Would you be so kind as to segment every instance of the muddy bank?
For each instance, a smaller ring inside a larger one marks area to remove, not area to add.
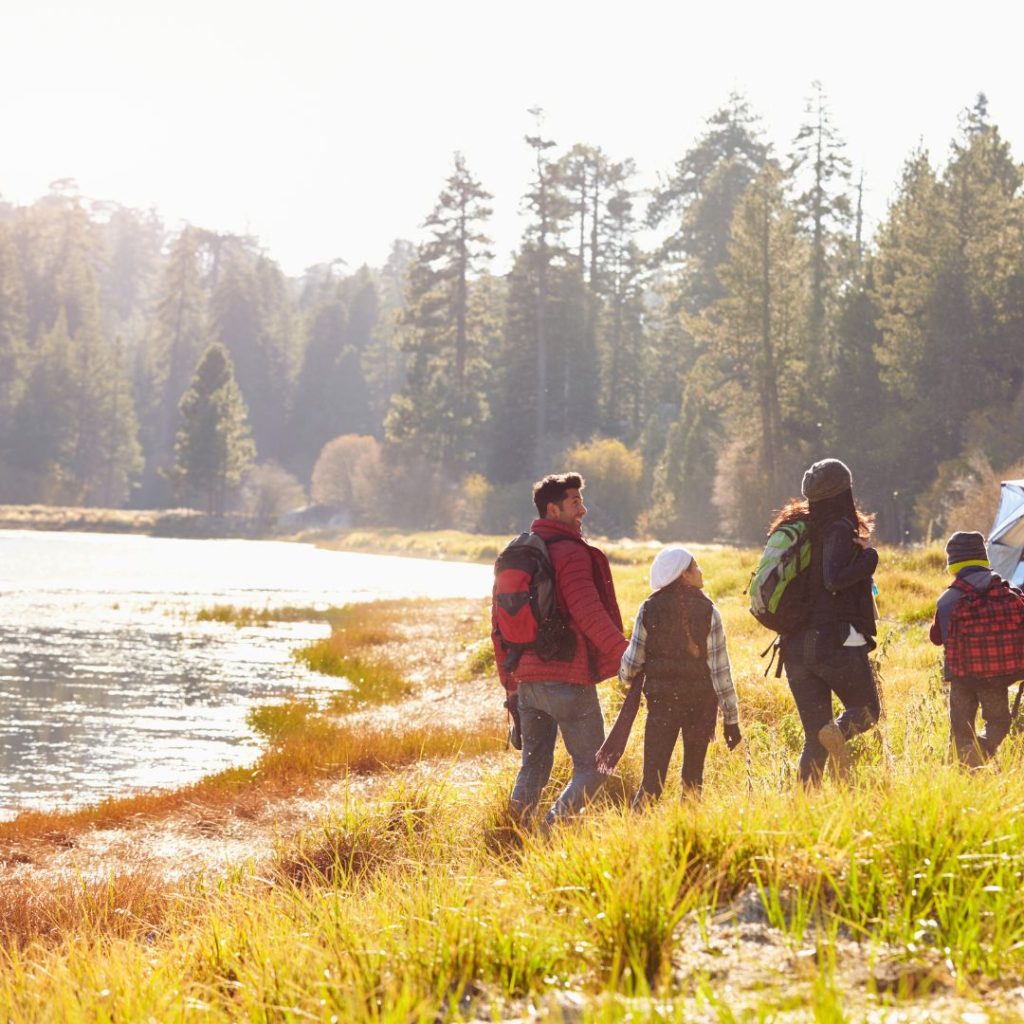
[[[74,813],[54,814],[44,830],[39,828],[32,811],[24,815],[22,835],[17,818],[0,826],[0,884],[73,876],[101,877],[144,867],[170,881],[201,872],[225,871],[233,864],[263,860],[274,852],[275,846],[331,812],[341,802],[368,798],[384,790],[397,774],[430,775],[432,764],[426,761],[409,768],[307,782],[290,792],[269,792],[255,787],[222,802],[168,801],[169,810],[141,812],[114,827],[101,827],[76,820]],[[369,706],[339,718],[366,730],[396,733],[426,727],[474,728],[488,722],[499,731],[505,722],[502,691],[494,678],[473,677],[467,665],[481,642],[479,635],[486,607],[480,600],[453,599],[424,603],[416,616],[397,625],[395,638],[375,648],[379,656],[400,667],[411,692],[401,703]],[[494,758],[466,758],[459,768],[473,782],[494,766]]]

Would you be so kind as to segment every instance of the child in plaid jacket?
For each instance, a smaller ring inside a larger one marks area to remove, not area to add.
[[[1024,598],[990,569],[984,538],[979,532],[955,532],[946,544],[947,566],[955,579],[939,599],[930,633],[931,642],[944,646],[944,676],[949,682],[949,715],[952,747],[959,762],[973,768],[991,758],[1009,730],[1011,721],[1007,688],[1024,675]],[[979,707],[985,723],[985,732],[979,735],[974,726]]]

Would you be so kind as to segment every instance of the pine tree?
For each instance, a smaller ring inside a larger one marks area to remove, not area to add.
[[[706,311],[700,325],[719,376],[715,387],[728,409],[727,432],[733,447],[719,455],[718,494],[716,501],[737,536],[757,536],[764,509],[782,500],[791,489],[788,478],[793,462],[801,460],[800,440],[817,440],[818,424],[807,421],[809,383],[801,344],[804,332],[806,252],[798,236],[795,213],[786,201],[786,177],[776,162],[770,160],[745,195],[735,214],[729,260],[719,271],[726,294]]]
[[[1021,390],[1023,373],[1019,356],[1019,340],[1024,329],[1024,264],[1018,254],[1024,253],[1020,172],[998,130],[988,122],[984,97],[967,113],[944,174],[938,175],[925,154],[915,154],[906,165],[897,196],[879,233],[876,273],[883,339],[878,351],[883,382],[895,397],[892,427],[899,431],[906,455],[905,488],[918,493],[929,484],[937,466],[960,455],[976,426],[997,418]]]
[[[373,432],[374,422],[369,403],[368,389],[362,371],[362,355],[371,342],[377,314],[376,289],[365,268],[352,279],[332,277],[323,281],[319,288],[319,296],[307,317],[307,339],[295,391],[295,398],[287,438],[292,452],[290,465],[304,477],[308,476],[323,446],[333,438],[348,434],[366,435]]]
[[[672,231],[654,256],[659,265],[680,265],[682,273],[678,301],[692,312],[698,312],[724,294],[716,269],[727,261],[733,215],[742,196],[757,176],[769,156],[769,146],[762,140],[760,125],[743,96],[733,93],[726,104],[708,119],[706,131],[696,144],[676,165],[672,173],[654,192],[648,211],[648,224],[655,228],[672,218],[674,222]]]
[[[212,337],[224,344],[231,356],[240,388],[250,411],[253,436],[258,452],[264,457],[277,455],[283,438],[291,387],[288,352],[288,328],[282,304],[284,291],[279,269],[263,256],[255,253],[247,245],[235,240],[216,248],[210,277],[216,281],[210,303]]]
[[[50,331],[45,332],[38,341],[11,437],[10,456],[12,464],[20,470],[22,493],[21,500],[56,503],[72,500],[67,480],[75,446],[75,407],[71,349],[72,345],[65,314],[61,313]]]
[[[409,272],[406,308],[401,318],[402,346],[408,357],[406,384],[393,401],[385,422],[387,438],[409,453],[440,462],[449,478],[467,467],[478,451],[481,427],[486,417],[480,332],[471,318],[470,288],[473,279],[491,258],[483,226],[492,211],[487,205],[490,196],[468,170],[461,154],[456,155],[454,169],[425,225],[433,237],[420,246]]]
[[[190,386],[180,402],[181,424],[176,438],[175,481],[186,491],[201,497],[209,514],[223,515],[229,495],[239,484],[255,456],[255,447],[250,437],[245,402],[235,381],[230,355],[224,346],[216,342],[208,347],[197,367]]]
[[[900,487],[907,438],[899,423],[903,413],[883,384],[877,354],[884,347],[884,337],[878,325],[881,316],[873,264],[869,261],[864,272],[843,295],[839,303],[833,371],[827,390],[829,417],[827,423],[824,450],[843,452],[850,465],[857,467],[858,494],[865,507],[880,510],[879,532],[890,541],[899,540],[892,532],[888,508],[892,490]]]
[[[635,240],[637,226],[634,214],[633,194],[627,185],[629,166],[619,165],[623,173],[615,175],[616,188],[608,200],[603,219],[605,242],[602,274],[597,278],[604,301],[599,327],[599,347],[603,358],[602,407],[605,430],[612,436],[624,436],[634,439],[639,435],[651,389],[647,386],[652,368],[648,363],[647,339],[644,325],[645,303],[643,283],[644,257]]]
[[[0,223],[0,457],[1,461],[13,426],[13,415],[26,381],[27,367],[27,349],[26,338],[27,324],[25,291],[10,230]]]
[[[179,402],[187,387],[200,355],[208,345],[207,300],[201,274],[199,233],[193,228],[185,227],[172,242],[167,260],[163,268],[150,332],[151,380],[147,381],[147,391],[154,396],[156,408],[139,405],[146,417],[151,446],[148,460],[155,471],[168,471],[173,464]]]
[[[549,315],[552,265],[566,259],[561,235],[572,208],[561,188],[559,164],[555,161],[549,161],[544,154],[556,144],[553,140],[545,139],[542,134],[543,111],[537,107],[530,109],[537,126],[536,134],[526,136],[526,142],[534,152],[535,175],[525,198],[525,206],[534,216],[528,227],[523,251],[533,270],[534,310],[531,348],[535,355],[536,409],[536,426],[537,462],[543,461],[542,447],[546,444],[550,424],[549,411],[552,401],[550,374],[551,365]]]
[[[848,273],[851,255],[849,232],[851,209],[848,192],[851,172],[850,163],[844,153],[845,145],[832,123],[826,97],[821,82],[812,83],[813,95],[807,102],[805,117],[794,142],[793,173],[806,180],[806,188],[794,202],[810,241],[809,305],[807,319],[808,371],[815,379],[819,378],[823,362],[831,355],[830,296],[838,291],[836,286]]]
[[[153,291],[158,282],[162,251],[165,235],[163,226],[154,210],[142,212],[114,203],[92,203],[92,215],[102,214],[106,219],[95,224],[100,254],[98,280],[105,328],[108,333],[126,332],[130,334],[133,347],[151,301]]]
[[[377,297],[377,315],[369,343],[363,353],[362,360],[363,373],[366,380],[375,436],[382,436],[382,425],[393,396],[401,390],[405,380],[405,355],[401,350],[399,322],[405,307],[408,273],[416,255],[416,247],[406,240],[395,240],[392,245],[388,258],[376,277]]]
[[[29,321],[38,327],[28,386],[20,404],[12,442],[15,458],[32,482],[26,485],[44,500],[75,504],[119,505],[128,498],[131,482],[141,467],[137,425],[121,343],[105,336],[95,271],[96,241],[88,216],[77,197],[62,189],[24,219],[22,243],[32,240],[40,247],[32,253],[30,278],[37,307],[29,312]]]

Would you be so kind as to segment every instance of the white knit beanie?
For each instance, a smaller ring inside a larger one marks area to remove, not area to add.
[[[692,563],[693,557],[686,548],[679,545],[662,548],[653,561],[650,574],[651,589],[658,590],[670,584],[686,571]]]

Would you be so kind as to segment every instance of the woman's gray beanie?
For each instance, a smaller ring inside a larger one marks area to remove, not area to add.
[[[836,496],[852,488],[852,473],[841,460],[829,458],[814,463],[804,474],[801,489],[803,496],[809,501],[819,501]]]

